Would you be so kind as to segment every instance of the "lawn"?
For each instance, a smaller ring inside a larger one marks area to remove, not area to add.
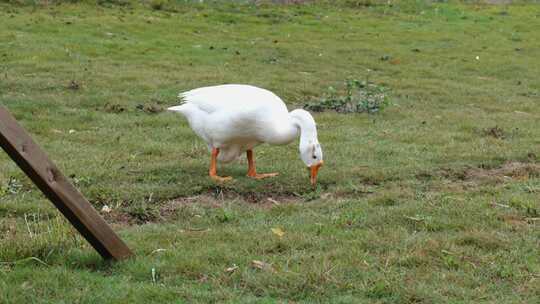
[[[0,2],[0,104],[6,106],[134,251],[136,257],[113,264],[102,260],[2,151],[0,155],[0,303],[454,303],[538,303],[540,299],[540,44],[540,6],[536,4],[491,5],[479,3],[404,1],[318,1],[292,5],[187,1],[116,1],[45,4]],[[254,150],[260,172],[281,172],[277,178],[256,181],[246,178],[246,160],[219,167],[221,173],[235,177],[233,182],[217,185],[207,176],[210,154],[181,117],[162,109],[178,103],[177,93],[197,87],[226,83],[246,83],[273,90],[293,109],[327,96],[330,85],[342,95],[347,78],[366,82],[389,89],[389,105],[377,114],[314,112],[325,157],[317,188],[312,189],[296,143],[286,146],[261,146]]]

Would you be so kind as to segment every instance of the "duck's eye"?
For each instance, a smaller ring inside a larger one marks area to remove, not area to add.
[[[312,157],[313,159],[317,159],[317,156],[313,155]]]

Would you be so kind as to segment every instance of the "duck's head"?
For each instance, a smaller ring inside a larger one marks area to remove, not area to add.
[[[302,161],[304,162],[309,169],[310,173],[310,179],[313,186],[316,184],[318,171],[322,167],[323,163],[323,154],[321,146],[317,140],[311,140],[306,143],[301,142],[299,149],[300,149],[300,153]]]
[[[308,168],[309,168],[311,184],[315,186],[317,179],[318,170],[323,166],[323,154],[321,146],[318,140],[316,123],[312,115],[308,112],[302,109],[297,109],[290,113],[293,122],[300,132],[300,142],[299,149],[301,158]]]

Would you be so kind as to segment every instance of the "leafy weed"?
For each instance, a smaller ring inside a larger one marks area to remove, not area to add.
[[[303,108],[316,112],[322,112],[328,110],[332,110],[341,113],[363,113],[374,114],[379,112],[386,108],[390,103],[388,95],[389,91],[385,86],[371,82],[367,79],[363,81],[355,79],[347,79],[344,83],[345,89],[338,90],[333,87],[329,87],[325,96],[318,101],[311,103],[307,103]]]

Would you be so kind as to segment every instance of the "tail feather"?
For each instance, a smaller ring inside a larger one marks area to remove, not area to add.
[[[177,112],[182,112],[182,109],[183,105],[178,105],[180,106],[175,106],[167,108],[168,111]]]
[[[168,111],[177,112],[182,112],[182,106],[186,104],[189,101],[187,100],[189,91],[187,92],[185,92],[179,93],[178,97],[180,102],[177,106],[170,107],[167,109]]]
[[[193,90],[189,91],[179,93],[178,97],[182,103],[183,103],[187,102],[190,96],[191,95],[193,94]]]

